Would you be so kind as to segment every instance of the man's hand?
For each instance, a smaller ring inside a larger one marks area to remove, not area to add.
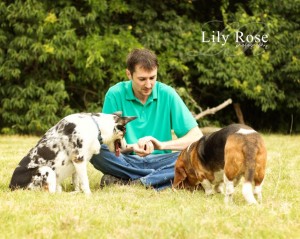
[[[163,142],[158,141],[157,139],[151,136],[145,136],[147,137],[140,138],[137,143],[129,145],[127,145],[127,149],[123,152],[134,152],[139,156],[144,157],[150,154],[154,151],[154,149],[160,150],[163,149]]]
[[[151,136],[147,136],[142,138],[138,141],[141,142],[151,142],[154,148],[154,149],[159,150],[164,150],[164,142],[162,142]]]
[[[138,140],[137,145],[136,143],[133,149],[136,154],[142,157],[144,157],[150,154],[154,151],[154,147],[153,143],[152,143],[150,138],[153,138],[146,136],[148,137],[144,137]]]

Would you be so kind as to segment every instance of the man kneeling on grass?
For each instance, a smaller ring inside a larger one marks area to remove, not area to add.
[[[92,157],[91,162],[95,168],[101,171],[104,175],[101,180],[100,187],[115,184],[139,184],[159,190],[170,187],[174,178],[174,168],[179,152],[173,152],[171,151],[182,150],[202,136],[202,133],[198,127],[197,123],[182,100],[173,88],[157,81],[157,74],[159,65],[156,55],[152,52],[146,49],[135,49],[127,56],[127,66],[126,73],[129,80],[118,83],[110,88],[106,94],[103,109],[103,113],[110,113],[122,111],[124,116],[135,116],[139,117],[127,125],[125,137],[128,144],[127,149],[117,158],[114,153],[109,151],[107,147],[103,145],[99,154]],[[177,139],[172,140],[172,129],[176,135]]]

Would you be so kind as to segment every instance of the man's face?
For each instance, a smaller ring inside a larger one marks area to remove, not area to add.
[[[135,96],[139,99],[144,103],[145,103],[151,93],[156,81],[157,77],[157,68],[153,68],[155,69],[149,71],[144,69],[139,65],[135,66],[135,70],[132,75],[127,69],[126,71],[128,78],[132,80],[132,85]]]

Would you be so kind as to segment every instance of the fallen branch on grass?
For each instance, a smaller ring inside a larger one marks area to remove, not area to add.
[[[224,108],[230,104],[232,103],[232,99],[229,99],[227,100],[221,104],[215,107],[206,109],[207,110],[203,111],[193,117],[197,120],[209,114],[214,114],[218,111]]]

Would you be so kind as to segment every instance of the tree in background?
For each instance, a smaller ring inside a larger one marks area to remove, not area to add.
[[[148,47],[157,53],[160,61],[159,80],[176,88],[192,111],[197,111],[195,101],[203,108],[212,107],[229,98],[240,104],[247,123],[259,129],[288,130],[292,118],[294,130],[299,126],[300,106],[299,92],[300,85],[299,40],[299,0],[273,1],[271,3],[259,0],[247,1],[205,1],[201,0],[189,1],[166,0],[162,1],[126,1],[118,0],[106,1],[102,0],[74,1],[67,0],[53,1],[38,1],[34,0],[18,1],[6,1],[0,2],[0,92],[1,106],[0,127],[2,133],[42,133],[64,116],[72,112],[89,111],[101,111],[104,95],[110,86],[125,79],[125,57],[130,50],[136,47]],[[233,36],[238,30],[246,34],[268,34],[268,41],[266,47],[255,44],[251,47],[238,46]],[[237,120],[233,109],[229,107],[213,116],[199,122],[202,126],[210,123],[227,124]],[[230,36],[225,44],[209,42],[203,42],[202,31],[209,36],[217,36],[217,32]]]
[[[121,80],[123,76],[122,71],[124,67],[124,59],[128,51],[133,47],[141,46],[135,38],[131,36],[130,30],[121,26],[115,31],[117,27],[111,24],[110,18],[123,10],[113,4],[109,5],[104,1],[66,1],[44,2],[32,0],[28,1],[2,2],[0,7],[1,15],[1,30],[0,34],[1,50],[0,54],[1,102],[1,127],[3,133],[42,133],[62,117],[72,112],[85,111],[99,111],[105,93],[111,83]]]

